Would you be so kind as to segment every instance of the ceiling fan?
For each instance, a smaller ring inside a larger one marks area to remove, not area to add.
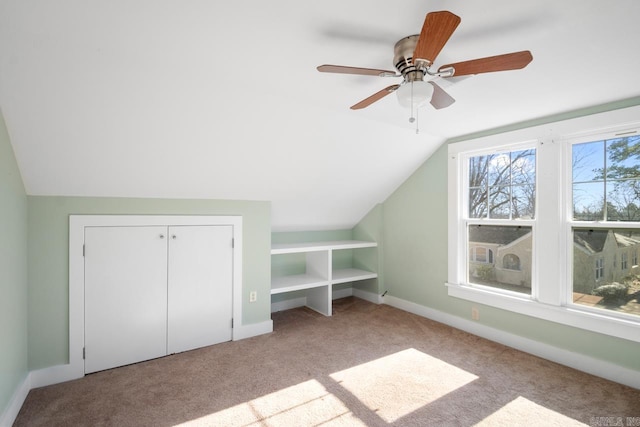
[[[439,11],[427,13],[420,35],[407,36],[395,43],[393,64],[400,74],[395,71],[325,64],[317,67],[319,72],[365,75],[384,77],[403,77],[403,81],[399,84],[390,85],[350,107],[354,110],[365,108],[393,92],[397,93],[400,104],[409,107],[419,107],[429,101],[434,108],[439,109],[449,106],[456,101],[431,79],[436,77],[447,78],[491,72],[520,69],[528,65],[533,59],[531,51],[522,51],[443,65],[436,70],[432,68],[436,58],[461,21],[460,17],[448,11]]]

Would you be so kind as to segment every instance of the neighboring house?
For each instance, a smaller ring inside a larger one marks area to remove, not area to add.
[[[527,227],[479,226],[469,228],[469,271],[470,277],[480,278],[485,277],[500,283],[531,288],[531,275],[532,269],[531,262],[532,238],[531,229]]]
[[[608,283],[621,281],[625,277],[639,272],[638,259],[640,248],[640,232],[615,232],[611,230],[575,230],[574,235],[574,260],[573,274],[574,292],[589,294],[597,287]]]
[[[609,283],[622,281],[627,275],[640,273],[639,259],[640,255],[640,232],[614,232],[610,230],[576,230],[574,234],[573,291],[590,295],[596,287]],[[531,231],[527,228],[487,226],[470,228],[469,235],[469,270],[470,278],[492,281],[531,288],[531,250],[532,246]]]

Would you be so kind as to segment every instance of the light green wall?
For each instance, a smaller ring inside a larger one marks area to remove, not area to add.
[[[425,164],[421,167],[386,200],[383,207],[384,223],[383,237],[384,241],[384,283],[390,295],[422,305],[436,307],[447,307],[447,311],[454,311],[454,314],[462,314],[449,302],[444,285],[447,275],[447,149],[443,146],[434,153]]]
[[[68,246],[70,214],[221,215],[241,215],[243,219],[243,325],[270,320],[270,247],[271,233],[270,202],[203,200],[103,198],[28,196],[28,221],[29,303],[28,365],[30,370],[68,363],[69,327],[68,312]],[[250,290],[258,291],[258,302],[247,304]]]
[[[447,232],[447,146],[443,145],[404,183],[383,203],[383,240],[384,244],[383,273],[384,284],[390,295],[466,319],[470,319],[472,305],[480,308],[481,313],[479,322],[496,329],[606,361],[628,368],[640,371],[640,344],[514,313],[447,296],[446,284],[447,276],[447,253],[448,249]]]
[[[12,148],[2,113],[0,111],[0,237],[0,328],[0,416],[3,414],[18,387],[28,375],[27,362],[27,297],[28,291],[27,276],[27,198],[22,180]]]

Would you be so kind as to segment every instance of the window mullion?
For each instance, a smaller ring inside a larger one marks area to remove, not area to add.
[[[537,180],[537,222],[536,239],[534,243],[534,267],[536,288],[533,296],[539,301],[546,304],[560,306],[564,298],[564,284],[561,260],[564,243],[562,208],[560,203],[562,191],[560,183],[563,182],[561,156],[562,146],[550,140],[544,140],[538,143]]]

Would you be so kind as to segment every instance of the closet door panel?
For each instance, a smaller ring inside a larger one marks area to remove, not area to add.
[[[89,373],[167,355],[167,235],[167,227],[85,227],[85,372]]]
[[[232,294],[233,284],[232,277],[233,257],[232,246],[233,226],[170,226],[169,231],[168,305],[168,353],[180,352],[231,340],[232,336]]]

